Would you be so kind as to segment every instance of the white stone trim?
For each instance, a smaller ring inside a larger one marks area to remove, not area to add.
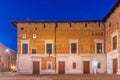
[[[41,73],[39,74],[58,74],[54,71],[56,70],[52,70],[48,69],[49,70],[41,70]]]
[[[23,40],[24,39],[26,38],[26,34],[24,32],[22,35]]]
[[[45,54],[47,54],[46,50],[47,52],[46,48],[46,44],[51,43],[52,45],[52,54],[54,54],[53,50],[54,52],[54,41],[52,40],[45,40]]]
[[[28,45],[28,55],[29,53],[29,48],[30,44],[29,46],[29,40],[20,40],[21,42],[21,55],[22,53],[22,44],[27,43]],[[25,53],[24,55],[26,55]]]
[[[116,35],[117,39],[117,48],[115,49],[118,49],[118,30],[114,31],[111,35],[111,49],[113,52],[113,37],[115,37]]]
[[[74,40],[69,40],[69,50],[70,54],[78,54],[78,40],[76,39]],[[77,50],[76,53],[71,53],[71,43],[76,43],[77,44],[76,48],[77,46]]]
[[[118,34],[118,30],[114,31],[111,35],[111,37],[117,36]]]
[[[102,53],[104,53],[104,40],[102,39],[96,39],[95,42],[95,52],[97,55],[97,43],[102,43]]]
[[[34,34],[32,36],[34,40],[36,38],[36,34]]]
[[[118,59],[119,55],[118,57],[119,53],[118,55],[118,50],[114,50],[112,51],[107,53],[107,64],[106,62],[107,66],[107,73],[109,74],[113,74],[113,59],[116,58],[117,58],[118,64],[118,69],[116,70],[119,70],[119,60]],[[119,73],[119,72],[118,71],[118,73]]]
[[[58,75],[59,71],[59,61],[64,61],[65,63],[65,74],[67,74],[68,70],[67,64],[68,66],[68,59],[67,61],[68,57],[59,57],[57,58],[56,59],[56,72]]]
[[[43,55],[39,54],[34,54],[36,55],[32,54],[23,55],[21,54],[17,54],[17,69],[19,69],[18,73],[25,74],[32,74],[33,72],[33,61],[39,61],[40,66],[39,71],[40,69],[39,73],[42,74],[58,74],[59,65],[58,64],[59,61],[64,61],[65,63],[65,74],[82,74],[83,72],[83,61],[90,61],[90,73],[92,73],[92,60],[96,60],[101,62],[101,69],[99,69],[99,73],[104,73],[106,70],[104,66],[106,62],[105,61],[105,56],[106,58],[105,54],[88,54],[74,55],[66,54],[68,55],[57,54],[56,63],[56,70],[50,69],[41,70],[42,64],[41,64],[42,62],[41,61],[42,57],[46,57],[46,54],[41,54]],[[72,63],[75,62],[76,62],[76,69],[72,69]],[[47,61],[50,62],[52,61]],[[52,64],[53,66],[53,63]]]
[[[118,38],[118,30],[114,31],[111,35],[111,55],[114,56],[112,55],[116,53],[117,57],[114,58],[117,58],[117,64],[118,62],[117,69],[118,67],[117,71],[117,74],[120,74],[119,65],[119,59],[118,46],[119,41]],[[117,36],[115,37],[117,37],[117,48],[113,50],[113,37]],[[112,66],[113,68],[113,63]],[[113,74],[113,71],[112,72]]]
[[[25,54],[27,55],[17,55],[17,72],[20,74],[32,74],[33,70],[32,72],[33,69],[32,68],[32,61],[29,54]]]

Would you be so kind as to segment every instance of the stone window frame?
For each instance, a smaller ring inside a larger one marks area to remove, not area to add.
[[[75,40],[69,40],[69,50],[70,54],[78,54],[78,40],[77,39]],[[76,53],[72,53],[71,50],[71,43],[76,43],[77,44],[76,47],[77,51],[76,49]]]
[[[27,38],[26,37],[26,33],[23,33],[22,36],[23,39]]]
[[[45,50],[45,54],[49,54],[46,52],[47,51],[46,46],[46,45],[50,43],[51,45],[52,43],[52,53],[50,54],[54,54],[53,50],[54,51],[53,45],[54,47],[54,41],[52,40],[45,40]]]
[[[47,61],[47,70],[48,70],[52,70],[52,63],[51,61]],[[49,66],[50,63],[51,67],[50,69],[49,69],[48,65]]]
[[[32,35],[33,39],[37,38],[36,37],[36,34],[35,33]]]
[[[96,39],[95,42],[95,53],[98,54],[103,54],[104,52],[104,40],[102,39]],[[97,43],[102,43],[102,53],[97,53]]]
[[[29,40],[21,40],[21,49],[20,54],[27,55],[25,54],[23,54],[22,51],[22,44],[26,44],[24,43],[28,44],[28,53],[27,54],[29,54]]]
[[[111,35],[111,50],[113,51],[118,49],[118,30],[114,31]],[[116,35],[117,39],[117,44],[116,49],[113,49],[113,39]]]

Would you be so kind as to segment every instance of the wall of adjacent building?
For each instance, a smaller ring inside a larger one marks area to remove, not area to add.
[[[0,57],[1,55],[0,60],[0,71],[10,71],[11,66],[16,66],[16,55],[17,55],[16,51],[10,49],[5,46],[1,43],[0,44]],[[6,52],[7,48],[9,50],[10,51]],[[9,56],[9,60],[8,58]]]
[[[107,70],[109,74],[112,74],[113,72],[113,59],[117,58],[118,63],[117,67],[118,66],[117,72],[119,75],[120,71],[119,73],[120,69],[120,61],[119,63],[120,57],[119,59],[120,52],[119,54],[120,48],[120,44],[119,46],[120,42],[120,7],[116,8],[115,10],[107,20],[105,23],[105,27],[106,25],[105,30],[106,28],[105,35],[106,35],[105,42],[105,46],[106,44],[105,48],[107,48],[105,50],[107,54],[107,69],[109,70]],[[117,36],[117,49],[113,50],[112,47],[113,49],[112,38],[115,36]]]

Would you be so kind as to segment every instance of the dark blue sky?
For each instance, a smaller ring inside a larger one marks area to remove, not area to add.
[[[17,50],[17,35],[16,28],[9,22],[12,20],[25,20],[29,17],[32,20],[102,20],[104,17],[109,11],[116,1],[117,0],[0,0],[0,41],[8,47],[12,49]]]

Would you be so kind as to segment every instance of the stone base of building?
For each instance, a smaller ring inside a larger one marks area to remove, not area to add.
[[[106,71],[106,55],[104,54],[80,54],[82,55],[78,54],[60,54],[58,55],[57,53],[56,58],[56,70],[54,69],[47,69],[47,60],[48,60],[49,63],[49,60],[47,59],[45,59],[46,57],[46,55],[41,55],[35,54],[37,55],[33,54],[35,55],[30,54],[32,55],[19,55],[18,53],[17,58],[17,69],[18,73],[23,74],[32,74],[34,73],[33,68],[33,62],[37,62],[35,61],[39,62],[39,74],[60,74],[60,70],[59,72],[60,67],[59,63],[62,62],[66,63],[64,64],[65,68],[64,66],[65,69],[64,74],[84,74],[85,72],[84,66],[87,64],[84,62],[90,63],[86,66],[90,66],[88,67],[89,69],[90,70],[86,72],[89,72],[86,74],[93,74],[93,71],[95,67],[97,61],[100,62],[100,67],[101,68],[97,69],[97,73],[100,74],[104,74]],[[47,57],[48,58],[51,60],[54,59],[55,56],[54,55],[50,55],[53,57]],[[73,63],[77,64],[75,66],[75,68],[73,68]],[[51,62],[53,63],[52,66],[52,67],[54,67],[53,64],[54,66],[55,62]],[[44,62],[44,66],[43,64]]]
[[[119,51],[115,50],[113,51],[112,51],[108,53],[107,54],[107,65],[106,63],[107,67],[107,74],[113,74],[113,65],[114,67],[113,62],[114,59],[118,59],[118,52]],[[116,75],[118,73],[117,71]],[[118,65],[117,63],[116,66]],[[118,64],[118,61],[117,62]]]
[[[119,76],[120,74],[120,68],[117,73]]]

